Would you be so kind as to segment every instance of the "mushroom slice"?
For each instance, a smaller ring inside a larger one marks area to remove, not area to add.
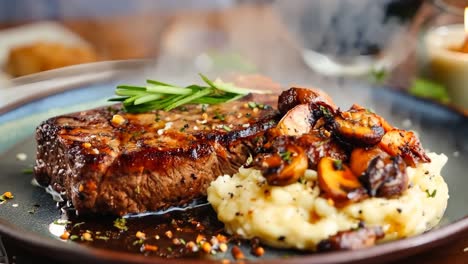
[[[364,189],[358,179],[347,166],[340,161],[329,157],[324,157],[319,162],[317,171],[318,173],[318,180],[320,189],[324,192],[326,197],[330,198],[337,202],[358,201],[366,197]]]
[[[302,147],[294,144],[290,144],[288,138],[277,138],[276,142],[273,142],[271,149],[266,153],[260,153],[255,158],[252,166],[261,170],[263,175],[267,180],[270,185],[279,186],[285,186],[296,182],[305,172],[308,167],[308,159],[306,153]]]
[[[287,112],[279,122],[277,127],[282,135],[298,136],[310,132],[314,119],[311,111],[308,104],[301,104],[296,106]]]
[[[333,120],[332,125],[337,137],[343,141],[343,142],[358,146],[372,146],[378,144],[381,140],[385,133],[379,117],[375,114],[366,110],[352,110],[345,112],[340,112],[336,114]]]
[[[317,168],[318,164],[323,157],[328,157],[339,160],[343,161],[347,161],[349,158],[347,151],[333,138],[327,130],[323,129],[319,129],[317,130],[313,130],[309,133],[301,136],[296,140],[298,144],[304,148],[307,154],[309,162],[309,168],[313,169]]]
[[[360,176],[366,171],[371,161],[378,156],[387,156],[389,155],[378,147],[373,147],[368,149],[364,148],[356,148],[352,150],[350,157],[350,162],[349,160],[351,170],[355,175]]]
[[[421,162],[425,163],[431,161],[429,157],[426,154],[418,138],[413,131],[409,131],[397,129],[393,129],[385,134],[382,139],[379,145],[382,149],[392,156],[400,156],[404,159],[406,163],[413,167],[417,164]]]
[[[369,195],[372,196],[384,197],[389,198],[401,195],[408,187],[408,177],[406,173],[406,164],[400,156],[392,157],[388,157],[376,156],[370,163],[364,175],[359,178],[367,190]]]
[[[374,227],[361,227],[355,230],[341,231],[336,234],[331,236],[327,239],[321,241],[317,246],[318,251],[348,250],[352,250],[366,248],[375,245],[377,240],[383,238],[385,234],[380,226]]]
[[[318,89],[311,89],[305,88],[293,87],[283,92],[282,92],[278,99],[278,108],[280,113],[284,114],[296,106],[302,104],[310,104],[318,102],[322,102],[330,106],[334,109],[338,108],[327,94],[322,91]]]
[[[389,124],[382,116],[376,115],[376,116],[381,122],[383,129],[384,127],[385,132],[387,132],[394,129],[394,127]],[[359,110],[372,111],[364,107],[358,104],[353,104],[350,109],[351,110]]]

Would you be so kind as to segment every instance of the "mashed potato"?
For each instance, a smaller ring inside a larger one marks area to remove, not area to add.
[[[435,226],[441,219],[447,205],[448,195],[448,188],[440,174],[441,169],[447,161],[447,157],[442,154],[429,153],[432,162],[418,165],[416,169],[408,168],[410,187],[404,194],[395,199],[377,198],[372,198],[340,208],[334,207],[332,202],[319,196],[320,192],[317,182],[317,173],[309,169],[299,182],[283,187],[269,186],[259,170],[241,168],[238,173],[232,176],[225,175],[212,182],[208,190],[208,200],[217,213],[218,219],[224,223],[228,233],[240,235],[245,238],[259,237],[264,243],[276,247],[315,250],[316,245],[322,240],[341,231],[356,228],[359,222],[363,221],[369,226],[381,226],[385,233],[385,240],[391,240],[419,234]]]

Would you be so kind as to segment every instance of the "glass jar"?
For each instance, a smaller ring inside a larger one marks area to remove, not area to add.
[[[457,0],[434,0],[420,12],[424,12],[420,16],[423,21],[420,32],[421,38],[419,52],[419,56],[420,66],[419,70],[421,75],[444,88],[448,93],[451,103],[462,109],[468,109],[468,68],[468,53],[460,51],[464,42],[468,40],[468,32],[465,32],[464,25],[464,10],[468,2]]]

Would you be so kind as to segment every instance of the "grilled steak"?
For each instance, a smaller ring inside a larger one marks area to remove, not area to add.
[[[79,214],[88,214],[92,213],[122,215],[157,210],[189,202],[193,199],[205,195],[209,183],[220,175],[234,173],[247,159],[257,136],[267,129],[275,125],[279,112],[270,106],[276,106],[277,96],[247,97],[240,101],[205,107],[201,105],[190,105],[167,112],[160,111],[138,114],[125,113],[117,106],[102,108],[65,115],[52,118],[39,125],[36,132],[36,139],[38,144],[35,171],[35,177],[42,186],[50,186],[71,201]],[[265,105],[246,104],[250,101],[254,101]]]

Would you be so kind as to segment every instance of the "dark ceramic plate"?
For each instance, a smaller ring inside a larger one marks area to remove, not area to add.
[[[10,191],[15,195],[14,199],[0,206],[0,234],[40,254],[69,262],[83,263],[87,261],[111,263],[150,263],[182,260],[152,258],[134,254],[88,247],[69,242],[62,242],[50,233],[49,224],[60,217],[60,213],[50,196],[41,189],[31,184],[31,176],[21,172],[34,164],[35,146],[33,135],[35,126],[41,121],[58,114],[89,108],[105,103],[105,99],[111,96],[116,83],[121,79],[129,80],[145,67],[145,63],[137,62],[113,62],[66,69],[17,80],[13,89],[22,90],[25,86],[46,88],[54,93],[33,94],[27,98],[23,98],[22,104],[11,104],[6,108],[0,109],[0,192]],[[432,151],[445,153],[450,159],[443,170],[444,177],[449,186],[450,198],[444,218],[436,229],[418,236],[393,242],[386,243],[362,250],[321,254],[306,254],[288,253],[289,257],[284,259],[284,251],[268,250],[265,258],[253,259],[285,263],[290,261],[308,263],[344,263],[360,261],[396,259],[426,250],[458,235],[465,234],[468,230],[468,207],[466,207],[468,179],[466,172],[468,157],[468,118],[462,114],[447,108],[385,89],[366,88],[360,85],[352,91],[360,95],[350,100],[348,94],[340,90],[327,90],[337,100],[339,105],[349,106],[353,101],[370,107],[396,125],[408,129],[418,130],[424,146]],[[17,159],[17,153],[25,153],[28,158],[24,161]],[[69,78],[73,78],[74,83],[70,86]],[[96,72],[108,72],[97,76]],[[199,261],[206,262],[207,258]],[[197,261],[190,258],[190,262]],[[78,73],[80,78],[76,80]]]

